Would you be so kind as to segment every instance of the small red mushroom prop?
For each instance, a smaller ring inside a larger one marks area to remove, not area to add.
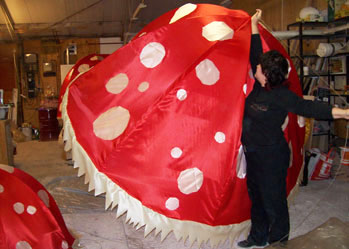
[[[65,224],[62,216],[53,198],[47,190],[36,180],[25,172],[10,166],[0,164],[0,233],[0,249],[58,249],[56,248],[66,249],[72,248],[74,240],[75,240],[69,232]]]
[[[249,57],[251,31],[250,17],[244,12],[207,4],[187,4],[165,14],[145,27],[134,40],[105,59],[88,72],[79,76],[66,92],[63,101],[64,140],[66,140],[66,151],[71,149],[75,167],[79,168],[79,175],[85,174],[85,180],[96,195],[106,193],[106,208],[117,206],[117,216],[127,212],[127,220],[138,228],[145,225],[145,236],[155,229],[155,233],[160,233],[163,240],[171,230],[177,238],[189,239],[192,244],[196,239],[200,243],[209,240],[213,246],[227,239],[234,240],[241,234],[249,231],[250,207],[245,178],[246,168],[242,146],[240,141],[245,98],[252,87],[253,77],[250,70]],[[293,152],[287,189],[289,193],[294,189],[302,163],[302,152],[304,129],[297,124],[297,118],[291,115],[285,127],[285,133]],[[282,47],[267,31],[260,26],[264,49],[277,49],[286,54]],[[290,75],[291,89],[301,95],[299,83],[295,71],[291,70]]]

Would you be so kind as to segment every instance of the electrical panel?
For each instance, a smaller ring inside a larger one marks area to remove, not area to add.
[[[27,79],[28,96],[30,98],[34,98],[35,96],[35,90],[36,86],[35,81],[35,75],[34,71],[29,71],[26,73]]]
[[[26,79],[25,80],[27,90],[27,94],[28,98],[35,98],[36,94],[36,87],[38,82],[36,82],[38,78],[38,61],[37,54],[32,53],[28,53],[24,55],[24,67]]]

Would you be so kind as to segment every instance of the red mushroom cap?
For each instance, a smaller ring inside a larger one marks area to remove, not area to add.
[[[190,241],[210,241],[214,245],[227,238],[234,238],[248,229],[250,204],[246,187],[244,155],[240,141],[244,102],[253,82],[249,72],[250,26],[250,17],[244,12],[206,4],[188,4],[165,14],[141,31],[132,42],[117,51],[104,60],[92,71],[80,76],[69,89],[63,101],[63,115],[66,145],[66,149],[72,149],[74,159],[80,175],[85,174],[90,190],[95,189],[96,195],[106,192],[106,207],[118,205],[117,215],[127,212],[129,222],[144,226],[146,235],[155,228],[162,233],[162,239],[172,230],[178,238],[189,236]],[[288,192],[295,187],[294,177],[300,172],[302,139],[293,136],[303,137],[304,128],[299,127],[295,116],[291,115],[285,133],[293,149],[293,159],[290,171],[295,172],[288,184]],[[261,28],[264,49],[277,49],[286,53],[281,46],[268,32]],[[290,80],[293,88],[300,93],[299,84],[293,69]]]

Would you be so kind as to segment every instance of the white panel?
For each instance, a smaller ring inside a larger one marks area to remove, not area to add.
[[[116,38],[111,37],[109,38],[100,38],[100,53],[103,54],[111,54],[117,50],[118,48],[122,47],[121,41],[120,37],[114,37]]]
[[[68,64],[64,65],[60,65],[61,79],[61,86],[66,76],[69,71],[74,65],[75,64]]]

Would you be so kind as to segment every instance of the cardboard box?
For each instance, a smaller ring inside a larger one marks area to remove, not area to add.
[[[346,56],[338,56],[340,57],[336,57],[330,58],[330,72],[333,74],[341,74],[346,73]]]
[[[335,19],[342,18],[348,16],[349,16],[349,2],[348,4],[346,0],[335,0],[338,1],[337,5],[335,5]]]
[[[349,125],[348,121],[343,119],[338,119],[334,121],[334,127],[335,135],[336,135],[341,138],[343,138],[345,139],[347,135],[347,125]],[[348,130],[348,134],[349,136],[349,132]]]
[[[10,124],[10,120],[0,120],[0,162],[1,164],[10,165],[14,165],[13,148],[11,133]]]
[[[336,19],[342,18],[348,16],[349,16],[349,3],[348,5],[346,4],[347,0],[328,0],[328,21],[332,21]]]

